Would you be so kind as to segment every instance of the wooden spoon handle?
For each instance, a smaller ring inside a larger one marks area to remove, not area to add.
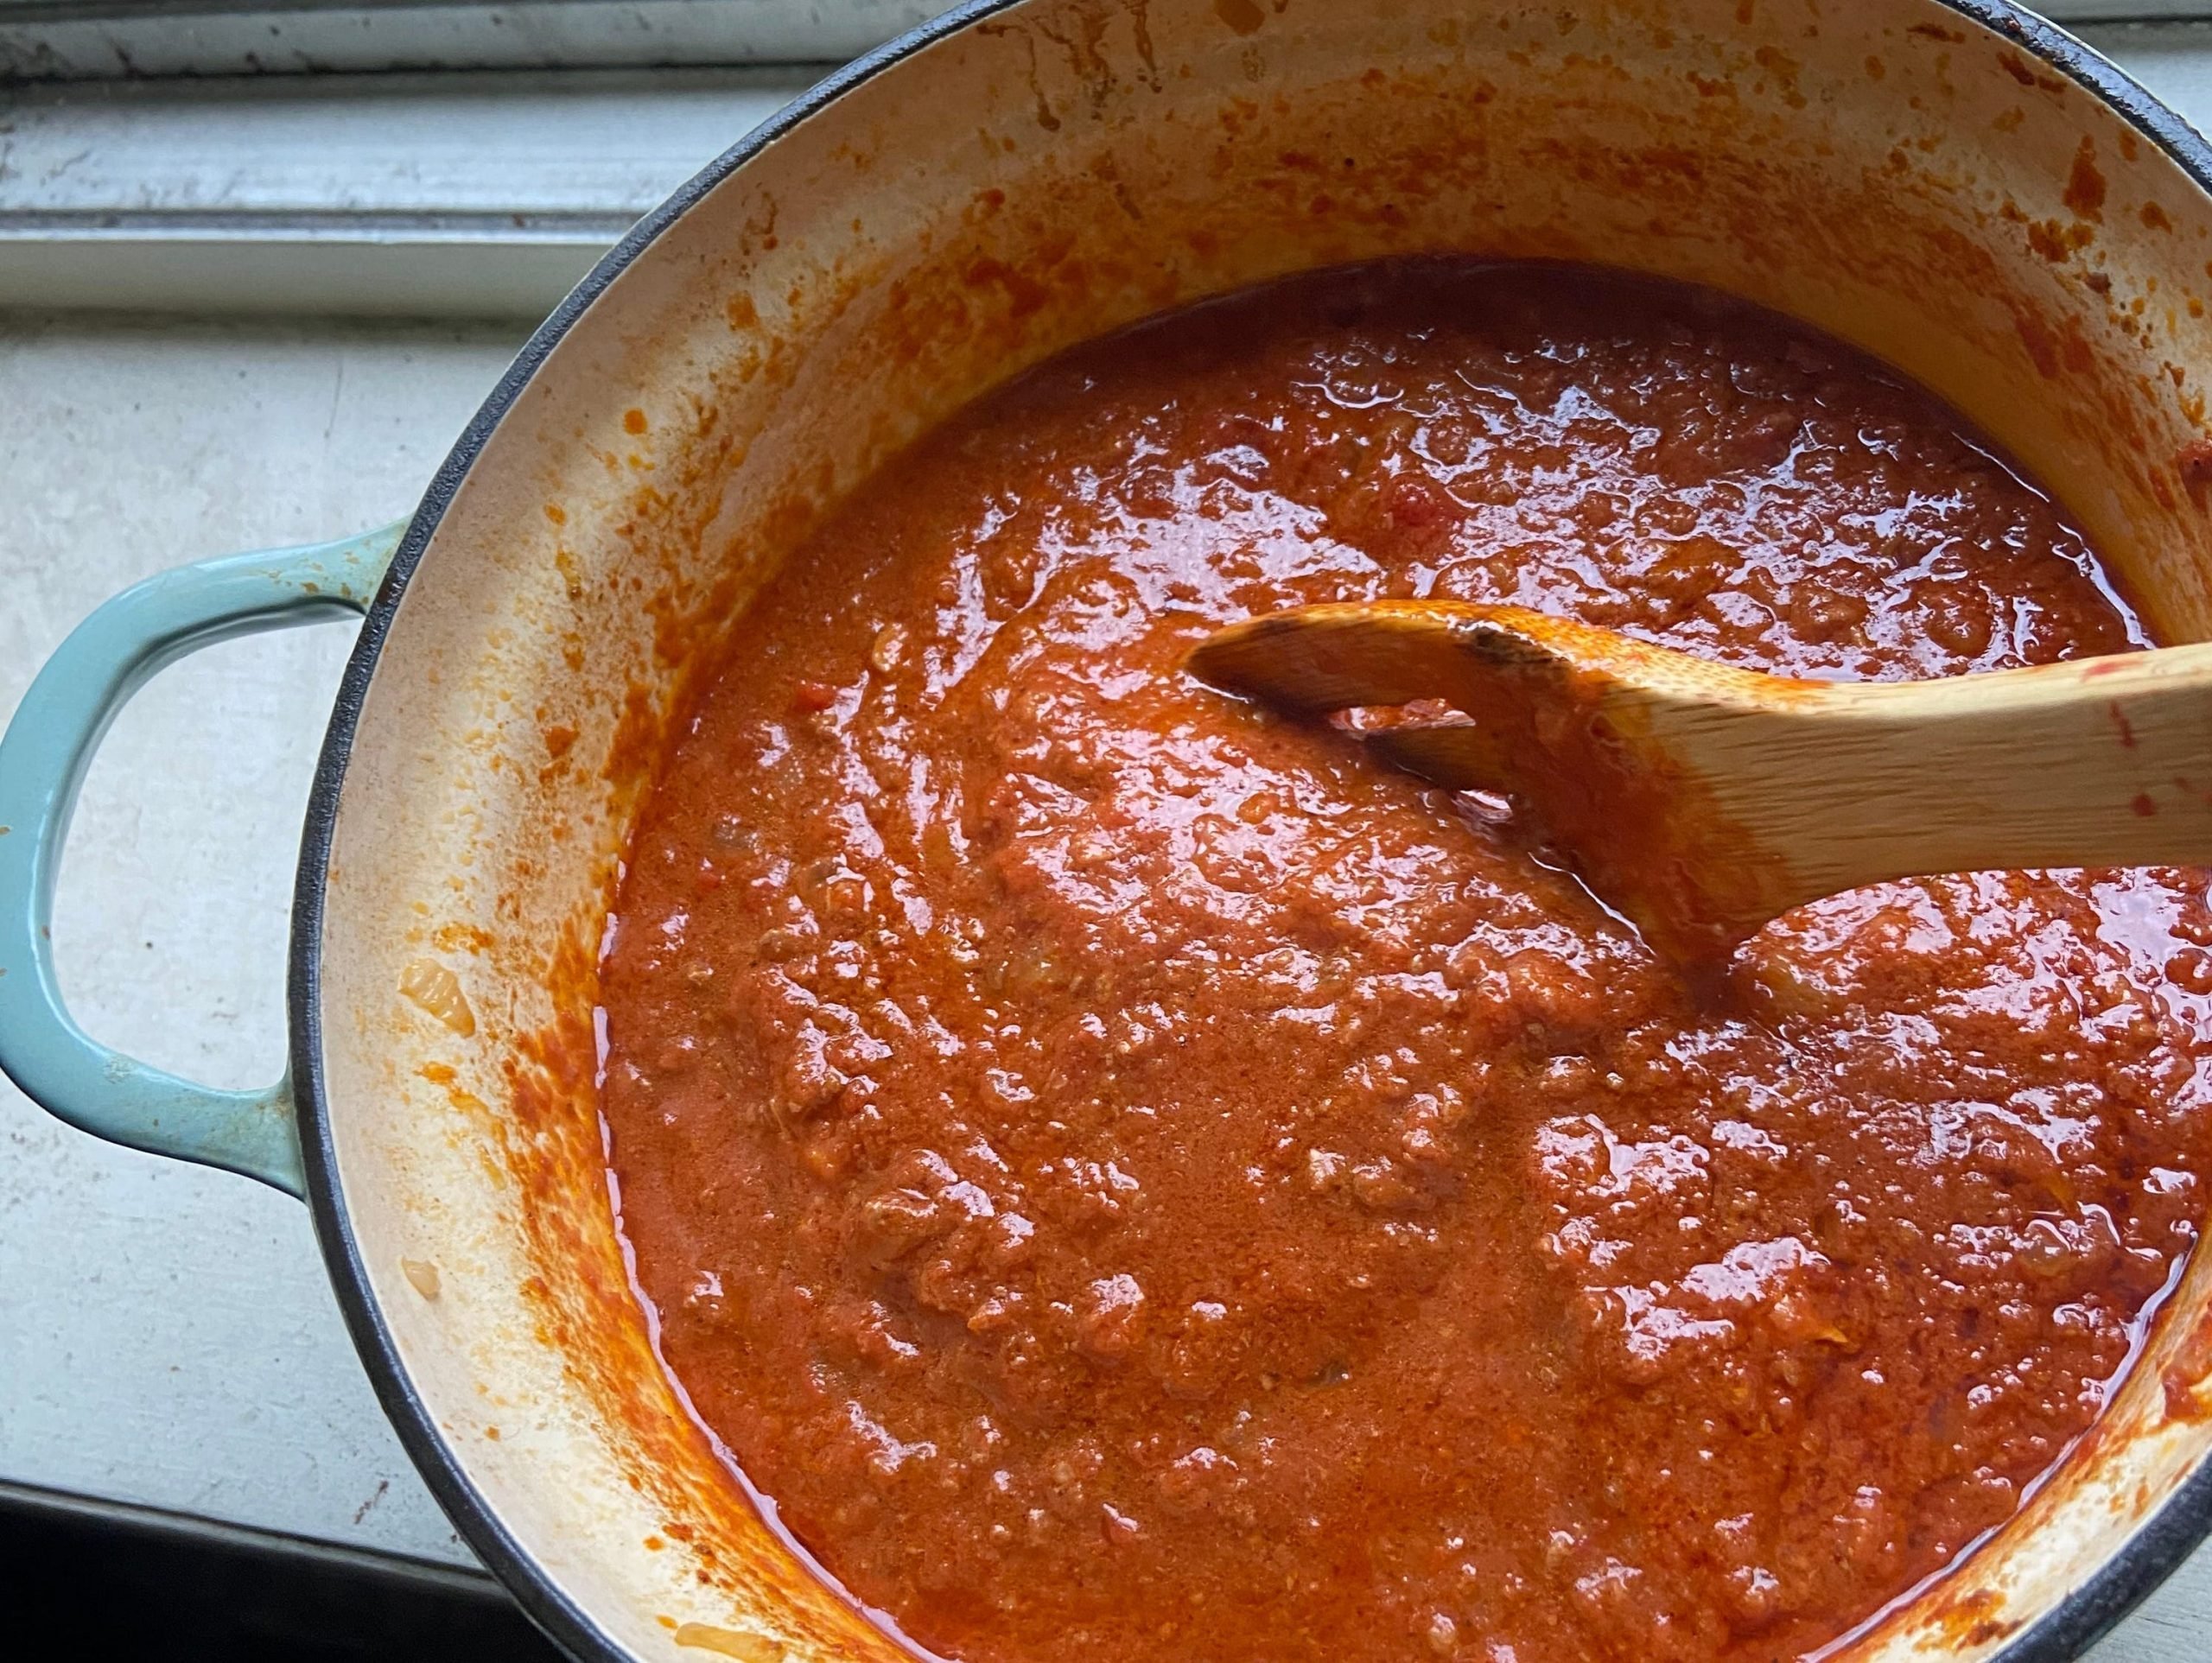
[[[1530,806],[1597,889],[1618,901],[1662,949],[1684,961],[1722,951],[1790,906],[1875,881],[1988,868],[2212,864],[2212,644],[1925,682],[1842,684],[1758,675],[1526,610],[1442,602],[1383,602],[1299,608],[1226,628],[1197,649],[1190,668],[1215,684],[1300,712],[1441,700],[1471,720],[1444,727],[1383,727],[1364,741],[1380,755],[1449,788],[1505,790]]]
[[[1836,687],[1820,697],[1776,708],[1765,721],[1736,725],[1683,705],[1665,713],[1679,753],[1688,752],[1720,810],[1749,824],[1762,844],[1783,853],[1805,898],[1878,879],[1995,867],[2212,863],[2212,644],[2189,646],[1935,682]]]

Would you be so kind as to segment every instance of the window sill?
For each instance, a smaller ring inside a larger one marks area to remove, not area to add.
[[[498,70],[60,81],[20,86],[0,114],[0,308],[230,314],[535,318],[548,310],[637,218],[825,71],[818,63],[716,68]],[[2090,24],[2082,35],[2193,121],[2212,117],[2212,22]],[[2080,0],[2051,9],[2074,16],[2153,10],[2158,0]],[[869,0],[854,15],[893,21],[903,0]],[[0,0],[0,15],[56,10],[48,0]]]

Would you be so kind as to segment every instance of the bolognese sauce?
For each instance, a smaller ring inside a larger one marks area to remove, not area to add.
[[[1532,606],[1758,670],[1852,679],[1942,676],[2125,650],[2147,637],[2068,516],[1930,396],[1827,337],[1718,295],[1583,269],[1411,261],[1300,278],[1172,315],[1070,352],[981,401],[868,483],[763,593],[668,758],[635,832],[603,967],[606,1112],[625,1228],[672,1373],[784,1522],[846,1587],[929,1650],[971,1662],[1769,1660],[1816,1653],[2000,1527],[2097,1416],[2196,1239],[2212,1089],[2212,917],[2198,872],[1990,873],[1878,886],[1799,910],[1738,951],[1724,1000],[1700,997],[1484,799],[1453,798],[1371,764],[1342,735],[1232,701],[1179,672],[1189,648],[1224,622],[1308,601],[1432,596]]]

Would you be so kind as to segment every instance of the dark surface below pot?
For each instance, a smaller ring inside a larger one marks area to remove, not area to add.
[[[488,1577],[256,1530],[20,1486],[0,1485],[0,1601],[13,1635],[45,1635],[54,1653],[221,1659],[227,1663],[341,1663],[401,1658],[429,1663],[559,1663],[563,1657]]]

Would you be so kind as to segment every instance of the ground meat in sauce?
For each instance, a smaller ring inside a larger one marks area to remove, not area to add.
[[[625,1222],[673,1372],[785,1521],[849,1589],[933,1650],[973,1661],[1781,1659],[1818,1649],[2000,1525],[2091,1421],[2194,1239],[2212,1085],[2206,878],[2189,872],[1989,874],[1864,890],[1791,915],[1738,955],[1732,1006],[1699,1008],[1645,948],[1482,809],[1366,764],[1343,737],[1237,705],[1178,674],[1180,655],[1217,624],[1302,601],[1428,594],[1537,606],[1745,665],[1838,678],[1942,675],[2122,650],[2144,639],[2069,520],[1924,395],[1829,340],[1726,299],[1587,271],[1427,263],[1310,277],[1182,314],[1072,353],[982,403],[868,485],[760,600],[639,822],[604,971],[607,1112]]]

